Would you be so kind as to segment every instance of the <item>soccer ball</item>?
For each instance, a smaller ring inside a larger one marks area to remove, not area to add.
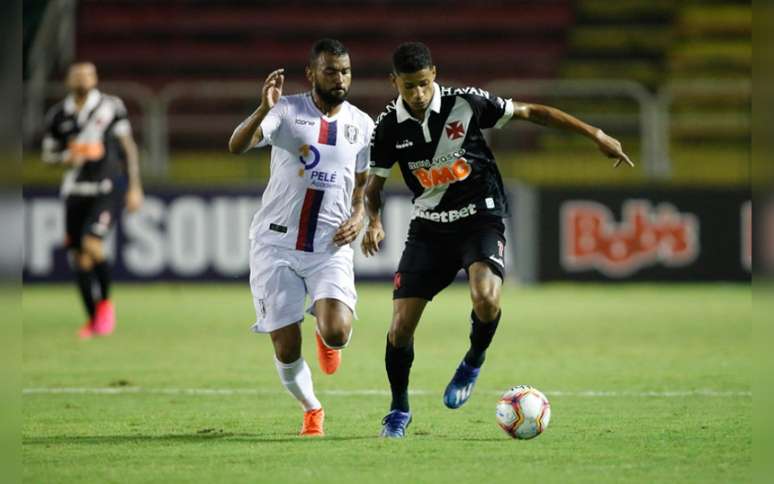
[[[548,426],[551,415],[550,401],[539,390],[527,385],[521,385],[512,388],[502,395],[497,403],[496,412],[497,423],[510,437],[517,439],[531,439],[541,434]]]

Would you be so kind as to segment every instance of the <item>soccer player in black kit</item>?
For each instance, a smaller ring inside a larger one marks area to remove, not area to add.
[[[110,270],[103,248],[103,239],[109,232],[120,213],[124,202],[129,213],[139,209],[144,198],[139,171],[138,150],[133,138],[125,106],[119,98],[100,92],[97,88],[97,72],[93,63],[80,62],[70,65],[66,81],[69,93],[65,99],[51,108],[47,116],[42,155],[43,161],[49,164],[63,165],[68,168],[62,183],[61,194],[65,204],[66,230],[65,244],[68,249],[75,272],[77,284],[89,318],[78,334],[83,339],[111,334],[115,326],[115,310],[109,298]]]
[[[383,185],[394,163],[398,163],[405,182],[414,195],[414,211],[405,247],[394,280],[392,321],[387,338],[385,363],[392,394],[391,410],[383,420],[382,437],[403,437],[412,417],[408,400],[409,375],[414,356],[413,336],[426,304],[452,282],[461,267],[467,271],[472,303],[470,345],[444,393],[444,405],[453,409],[461,407],[470,396],[501,317],[500,296],[504,272],[505,243],[503,219],[508,213],[508,205],[501,177],[493,155],[482,134],[481,129],[501,127],[513,117],[578,133],[595,142],[604,155],[617,160],[615,166],[624,162],[633,165],[616,140],[597,129],[557,109],[542,105],[521,103],[498,97],[477,88],[447,88],[435,83],[436,72],[429,49],[423,44],[413,42],[400,45],[393,55],[392,81],[400,96],[378,117],[372,140],[371,167],[366,193],[369,223],[361,244],[365,256],[374,255],[385,236],[380,217]]]

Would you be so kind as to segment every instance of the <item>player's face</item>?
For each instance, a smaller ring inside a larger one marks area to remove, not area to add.
[[[395,87],[414,115],[420,117],[428,107],[433,97],[433,85],[436,75],[435,65],[413,73],[408,73],[392,74],[391,78]]]
[[[318,97],[327,104],[333,106],[340,104],[347,99],[351,82],[351,68],[349,55],[336,56],[328,53],[323,52],[318,57],[315,64],[309,67],[307,73],[310,81]]]
[[[81,96],[86,94],[97,85],[97,75],[95,66],[90,63],[78,63],[71,66],[68,72],[67,81],[67,85],[70,91],[77,95]]]

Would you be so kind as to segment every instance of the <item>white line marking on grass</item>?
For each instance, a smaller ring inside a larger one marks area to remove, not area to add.
[[[270,389],[265,390],[246,388],[156,388],[134,387],[40,387],[22,389],[22,395],[54,395],[58,394],[75,395],[123,395],[127,394],[162,395],[221,396],[247,396],[276,395],[285,394],[285,391]],[[623,397],[646,398],[712,397],[752,397],[752,391],[726,391],[706,389],[696,390],[648,391],[609,391],[591,390],[569,391],[557,390],[543,392],[549,397],[619,398]],[[319,395],[340,396],[390,396],[389,390],[370,389],[338,390],[317,390]],[[409,394],[418,396],[441,395],[441,391],[420,390],[410,390]],[[490,390],[484,392],[493,395],[499,395],[503,392]]]

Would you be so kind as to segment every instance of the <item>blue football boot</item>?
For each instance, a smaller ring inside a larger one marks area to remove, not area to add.
[[[390,438],[402,438],[405,436],[406,430],[412,420],[412,416],[410,412],[403,412],[397,409],[391,411],[382,419],[383,428],[379,436]]]
[[[464,359],[458,367],[452,379],[445,389],[444,396],[444,404],[451,409],[455,409],[460,407],[467,402],[472,392],[480,372],[480,368],[475,368],[466,364]]]

